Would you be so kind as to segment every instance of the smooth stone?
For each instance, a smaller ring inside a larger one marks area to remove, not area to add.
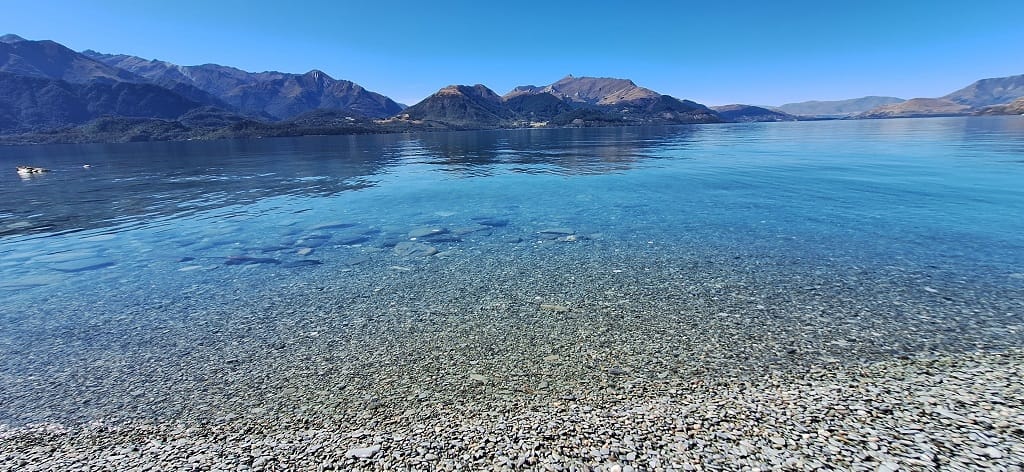
[[[337,229],[348,228],[356,226],[356,223],[340,222],[328,222],[326,223],[319,224],[310,228],[311,231],[315,231],[333,229]]]
[[[280,260],[272,258],[255,257],[245,256],[229,256],[225,262],[225,265],[242,265],[265,264],[281,264]]]
[[[407,233],[408,238],[419,238],[436,235],[444,234],[448,232],[447,228],[429,226],[431,227],[423,227],[415,228]]]
[[[365,459],[374,457],[381,449],[381,445],[374,445],[369,447],[359,448],[354,448],[350,449],[346,452],[345,457],[350,458],[361,458]]]
[[[423,243],[404,241],[395,245],[393,249],[395,254],[401,257],[424,257],[431,256],[438,253],[438,250],[432,246]]]
[[[282,263],[282,267],[289,268],[314,266],[321,265],[323,261],[311,259],[301,259],[303,260],[287,261]]]
[[[101,269],[115,265],[114,261],[105,258],[95,257],[94,258],[90,258],[65,262],[52,265],[50,268],[63,272],[73,273]]]
[[[333,242],[343,245],[353,245],[362,243],[370,240],[371,239],[368,235],[364,234],[344,234],[340,235],[336,235]]]
[[[998,449],[994,447],[988,447],[983,450],[984,454],[990,458],[995,459],[999,459],[1003,457],[1002,452]]]
[[[482,225],[493,227],[502,227],[506,226],[510,223],[507,219],[492,217],[474,217],[473,220]]]
[[[575,231],[569,228],[563,227],[557,227],[555,228],[547,228],[540,231],[537,233],[544,234],[551,234],[560,236],[564,236],[571,235],[575,234]]]
[[[607,370],[608,375],[619,376],[623,376],[628,375],[628,371],[618,367],[612,367]]]
[[[470,374],[470,379],[475,382],[482,383],[486,383],[488,382],[488,378],[486,376],[478,374]]]
[[[454,235],[448,234],[439,234],[437,235],[431,235],[422,237],[417,239],[424,241],[435,243],[442,242],[460,242],[462,239]]]
[[[562,305],[550,304],[540,304],[540,310],[546,311],[557,312],[569,312],[570,308]]]
[[[547,362],[556,362],[561,359],[559,355],[556,355],[552,354],[554,355],[549,355],[544,357],[543,360]]]

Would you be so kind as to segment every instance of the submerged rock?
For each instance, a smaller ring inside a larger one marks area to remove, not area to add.
[[[311,227],[310,230],[315,231],[331,229],[338,229],[349,228],[357,225],[355,223],[341,222],[327,222]]]
[[[281,264],[280,260],[272,258],[245,256],[229,256],[225,262],[225,265],[242,265],[265,264]]]
[[[298,246],[314,248],[319,247],[323,245],[330,239],[331,239],[331,235],[321,234],[309,234],[294,242],[294,246]]]
[[[438,253],[438,250],[432,246],[422,243],[416,242],[404,241],[395,245],[393,249],[395,254],[401,257],[424,257],[431,256]]]
[[[547,228],[540,231],[537,233],[544,234],[549,234],[559,236],[564,236],[571,235],[575,234],[575,230],[565,227],[557,227],[553,228]]]
[[[282,263],[282,267],[290,268],[299,267],[306,267],[320,265],[322,264],[322,261],[313,259],[300,259],[302,260],[289,261]]]
[[[361,233],[359,234],[343,234],[335,236],[334,240],[337,244],[346,245],[353,245],[362,243],[370,240],[371,239],[369,235]]]
[[[408,232],[408,238],[420,238],[439,235],[448,233],[448,229],[441,227],[426,226],[428,227],[422,227],[416,228]]]
[[[101,269],[115,265],[114,261],[100,257],[92,257],[94,258],[89,258],[63,262],[52,265],[51,268],[63,272],[73,273]]]
[[[451,234],[437,234],[439,235],[434,235],[418,238],[423,241],[434,243],[451,242],[459,242],[463,240],[459,237]]]
[[[554,228],[548,228],[538,231],[538,235],[542,238],[551,240],[572,237],[575,233],[574,229],[563,227],[556,227]]]
[[[474,217],[473,220],[478,224],[487,226],[492,227],[502,227],[507,226],[510,222],[506,219],[493,217]]]

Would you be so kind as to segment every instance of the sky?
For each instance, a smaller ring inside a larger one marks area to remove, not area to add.
[[[652,1],[634,0],[569,2],[565,1],[421,1],[105,0],[4,0],[0,2],[0,34],[14,33],[29,39],[52,39],[73,49],[128,54],[186,65],[216,63],[253,71],[274,70],[301,73],[318,68],[335,78],[349,80],[406,104],[414,104],[445,85],[482,83],[502,95],[518,85],[546,85],[567,75],[627,78],[659,92],[712,105],[737,103],[770,105],[809,100],[837,100],[877,94],[905,98],[941,96],[982,78],[1024,74],[1024,1],[868,0]]]

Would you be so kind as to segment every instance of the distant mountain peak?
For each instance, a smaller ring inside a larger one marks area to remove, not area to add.
[[[313,69],[302,75],[314,80],[319,81],[333,81],[334,79],[330,76],[324,72],[318,69]]]
[[[18,42],[27,41],[26,39],[15,34],[6,34],[0,37],[0,42],[5,43],[14,43]]]
[[[482,98],[494,101],[500,101],[501,97],[487,87],[481,84],[476,84],[471,86],[467,85],[451,85],[444,87],[434,94],[440,96],[449,95],[461,95]]]
[[[656,99],[660,94],[648,89],[636,85],[632,80],[619,78],[576,76],[570,74],[545,87],[519,86],[504,96],[506,100],[525,94],[533,94],[548,93],[575,102],[596,105],[614,105],[625,102]]]

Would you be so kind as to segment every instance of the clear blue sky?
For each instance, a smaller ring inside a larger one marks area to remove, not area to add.
[[[484,83],[502,95],[516,85],[551,83],[567,74],[631,78],[641,86],[711,105],[733,103],[774,104],[815,99],[840,99],[871,95],[891,95],[905,98],[940,96],[980,78],[1024,74],[1024,0],[923,1],[829,0],[801,1],[541,1],[415,1],[107,0],[5,0],[0,11],[0,33],[15,33],[30,39],[53,39],[74,49],[138,55],[188,65],[212,62],[254,71],[306,72],[314,67],[411,105],[444,85]]]

